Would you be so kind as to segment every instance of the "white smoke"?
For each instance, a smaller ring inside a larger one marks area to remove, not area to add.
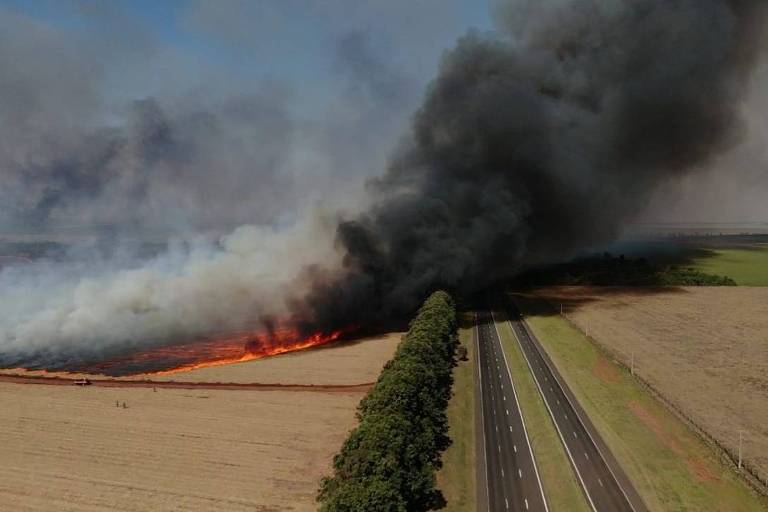
[[[48,359],[105,355],[133,347],[145,347],[219,331],[258,327],[260,319],[271,316],[282,317],[287,313],[285,298],[301,289],[300,270],[309,265],[337,266],[337,256],[330,242],[333,238],[322,223],[308,221],[283,230],[253,226],[243,226],[214,242],[199,240],[176,243],[168,251],[133,268],[114,268],[111,262],[97,263],[95,268],[78,263],[67,264],[44,262],[6,269],[0,273],[0,289],[5,291],[0,297],[0,352],[7,358],[25,358],[29,353]]]

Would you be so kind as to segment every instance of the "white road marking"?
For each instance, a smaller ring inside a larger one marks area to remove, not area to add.
[[[585,483],[576,464],[573,456],[564,438],[563,434],[557,421],[554,413],[541,386],[530,359],[523,346],[523,342],[517,334],[510,320],[509,324],[521,349],[525,360],[530,370],[537,388],[553,421],[558,434],[565,449],[572,466],[575,471],[582,488],[593,512],[598,512],[596,508]],[[561,403],[558,398],[557,403]],[[528,508],[526,499],[526,509]],[[547,507],[545,500],[545,508]]]
[[[509,413],[508,409],[504,409],[506,410],[506,414],[508,417]]]
[[[507,509],[509,509],[509,503],[507,499],[505,497],[505,504]]]
[[[517,449],[516,445],[513,445],[513,449],[515,453],[517,453]]]
[[[603,487],[604,486],[601,479],[599,478],[598,477],[598,482],[601,487]]]
[[[505,473],[503,467],[501,469],[501,474],[503,478],[505,475]]]
[[[499,453],[501,452],[500,445],[497,445],[497,448]]]
[[[587,453],[585,452],[584,454],[587,460],[588,459],[589,461],[589,457]]]
[[[522,479],[522,473],[521,469],[518,469],[518,474],[520,479]]]
[[[513,432],[513,427],[511,426],[509,426],[509,431],[512,432]]]
[[[520,418],[528,449],[533,465],[535,475],[538,485],[543,506],[545,512],[549,512],[546,496],[544,494],[543,488],[537,466],[536,461],[527,431],[523,414],[520,405],[519,399],[516,392],[514,381],[512,377],[509,365],[503,345],[500,344],[500,337],[497,325],[493,316],[493,312],[491,312],[492,319],[494,322],[494,327],[499,340],[499,344],[505,363],[510,382]],[[526,498],[525,501],[526,509],[528,509],[528,502]]]

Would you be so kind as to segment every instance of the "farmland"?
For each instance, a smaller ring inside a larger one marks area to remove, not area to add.
[[[320,477],[330,472],[332,456],[355,423],[355,409],[364,392],[332,392],[184,389],[120,388],[0,384],[0,461],[0,501],[4,508],[23,511],[90,511],[315,510],[314,497]],[[275,383],[307,382],[316,384],[337,383],[333,376],[349,374],[366,382],[373,382],[395,345],[373,341],[326,348],[214,369],[218,380],[233,381],[226,375],[229,368],[239,375],[245,367],[254,379],[264,377]],[[174,374],[175,379],[184,380],[183,374]]]
[[[768,286],[768,246],[763,244],[743,247],[715,248],[704,250],[692,258],[692,267],[703,272],[718,275],[725,275],[733,279],[738,285],[749,286]]]

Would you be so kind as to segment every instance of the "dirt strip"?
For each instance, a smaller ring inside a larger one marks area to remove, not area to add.
[[[270,391],[296,391],[329,393],[338,392],[368,392],[374,383],[368,383],[341,385],[316,385],[294,384],[264,383],[221,383],[170,381],[136,380],[89,379],[91,386],[125,388],[156,388],[192,389],[245,390]],[[0,375],[0,383],[30,384],[45,385],[75,385],[76,378],[30,376]]]

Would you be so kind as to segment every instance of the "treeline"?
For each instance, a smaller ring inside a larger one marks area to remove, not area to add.
[[[531,269],[519,276],[513,284],[521,286],[572,285],[618,286],[733,286],[737,284],[729,277],[708,274],[694,268],[654,263],[645,258],[627,258],[623,256],[615,257],[607,253],[602,256],[578,259],[567,263]]]
[[[436,471],[441,465],[441,453],[449,444],[446,410],[451,392],[454,355],[458,342],[455,305],[447,293],[439,291],[432,294],[423,304],[392,358],[384,367],[375,385],[358,407],[359,425],[352,431],[333,461],[334,476],[322,480],[318,496],[321,511],[337,512],[420,511],[440,508],[446,503],[436,484]]]

